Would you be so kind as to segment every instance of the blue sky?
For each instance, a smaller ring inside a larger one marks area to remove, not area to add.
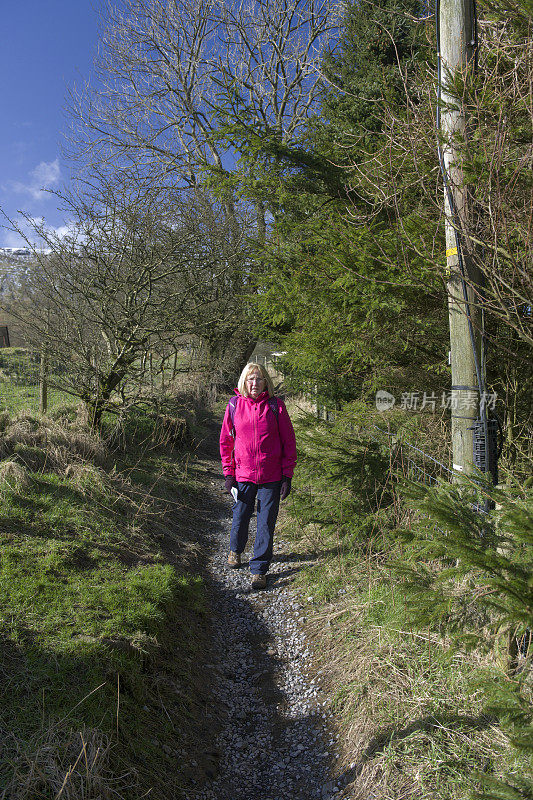
[[[2,39],[0,46],[0,95],[1,101],[0,148],[0,207],[12,218],[20,208],[33,217],[43,217],[49,226],[60,230],[66,221],[58,210],[56,198],[41,191],[44,187],[58,189],[68,178],[68,168],[61,157],[62,136],[66,129],[64,106],[67,87],[90,76],[98,41],[98,8],[102,6],[99,0],[0,0]],[[0,246],[12,247],[21,244],[20,237],[0,227]],[[6,221],[1,217],[0,224],[7,225]]]

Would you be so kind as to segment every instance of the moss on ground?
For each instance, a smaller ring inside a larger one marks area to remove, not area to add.
[[[0,447],[4,459],[0,466],[0,669],[4,689],[0,712],[0,792],[14,800],[55,798],[61,790],[70,798],[136,798],[149,791],[152,798],[180,797],[193,774],[187,757],[190,732],[198,725],[199,707],[204,691],[196,667],[205,647],[206,600],[194,542],[189,542],[183,508],[198,499],[200,489],[187,470],[188,455],[183,437],[178,450],[163,437],[157,420],[147,409],[128,422],[119,437],[109,427],[103,440],[66,415],[59,422],[24,413],[4,421]]]

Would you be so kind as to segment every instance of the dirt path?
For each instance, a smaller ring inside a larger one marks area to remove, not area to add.
[[[275,552],[265,592],[252,592],[247,562],[238,570],[230,570],[226,565],[231,519],[231,499],[223,490],[217,450],[218,428],[214,423],[193,468],[205,488],[206,503],[198,518],[190,521],[205,541],[206,572],[212,615],[212,653],[204,666],[206,682],[212,687],[205,709],[206,725],[217,731],[207,754],[211,767],[206,769],[205,760],[198,772],[198,785],[186,793],[187,800],[305,800],[336,797],[339,792],[330,775],[335,758],[335,745],[323,710],[319,684],[313,670],[313,656],[304,632],[301,601],[291,586],[294,576],[307,560],[305,556],[291,553],[284,542],[275,541]],[[253,521],[249,545],[254,542]]]

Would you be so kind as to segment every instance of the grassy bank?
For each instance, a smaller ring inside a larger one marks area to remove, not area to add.
[[[89,431],[72,408],[57,409],[52,419],[26,413],[2,414],[0,423],[0,667],[4,691],[0,711],[0,796],[14,800],[47,798],[136,798],[151,790],[150,798],[179,797],[194,771],[187,758],[188,740],[202,724],[198,707],[204,691],[194,667],[204,648],[205,599],[196,550],[187,524],[188,510],[199,503],[200,489],[187,469],[193,416],[173,407],[157,418],[148,408],[138,411],[118,430],[110,420],[101,437]]]
[[[279,527],[279,536],[289,542],[295,551],[315,554],[315,564],[298,574],[297,581],[308,604],[307,618],[325,688],[344,750],[338,764],[338,776],[350,785],[344,796],[359,800],[398,800],[405,797],[427,800],[468,797],[481,789],[481,775],[507,776],[531,774],[531,762],[509,745],[509,736],[488,708],[483,674],[501,672],[498,654],[489,649],[455,647],[443,627],[416,624],[400,567],[412,557],[404,533],[417,523],[417,513],[404,504],[394,485],[401,465],[393,463],[394,447],[368,434],[376,420],[372,412],[355,406],[338,417],[333,426],[301,415],[298,423],[299,465],[287,514]],[[410,440],[437,456],[442,437],[435,419],[399,415],[388,418],[396,441],[408,431]],[[466,599],[462,610],[465,629],[483,624],[475,604]],[[521,797],[503,793],[493,797]],[[459,586],[458,599],[463,602]]]

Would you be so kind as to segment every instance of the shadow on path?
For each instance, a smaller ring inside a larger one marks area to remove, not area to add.
[[[197,783],[186,790],[187,800],[307,800],[333,797],[331,740],[319,704],[319,689],[308,671],[312,663],[308,643],[296,620],[300,606],[295,596],[286,591],[301,562],[313,559],[293,553],[275,556],[265,592],[251,592],[248,569],[230,570],[226,564],[231,520],[230,499],[220,490],[223,485],[215,444],[218,440],[218,427],[213,426],[212,433],[198,452],[196,475],[206,487],[206,502],[194,523],[206,546],[208,567],[205,577],[211,609],[212,629],[212,654],[207,664],[199,665],[212,687],[212,696],[205,709],[206,723],[212,726],[213,738],[208,752],[199,752],[195,759],[204,765]],[[210,755],[212,766],[206,766]]]

